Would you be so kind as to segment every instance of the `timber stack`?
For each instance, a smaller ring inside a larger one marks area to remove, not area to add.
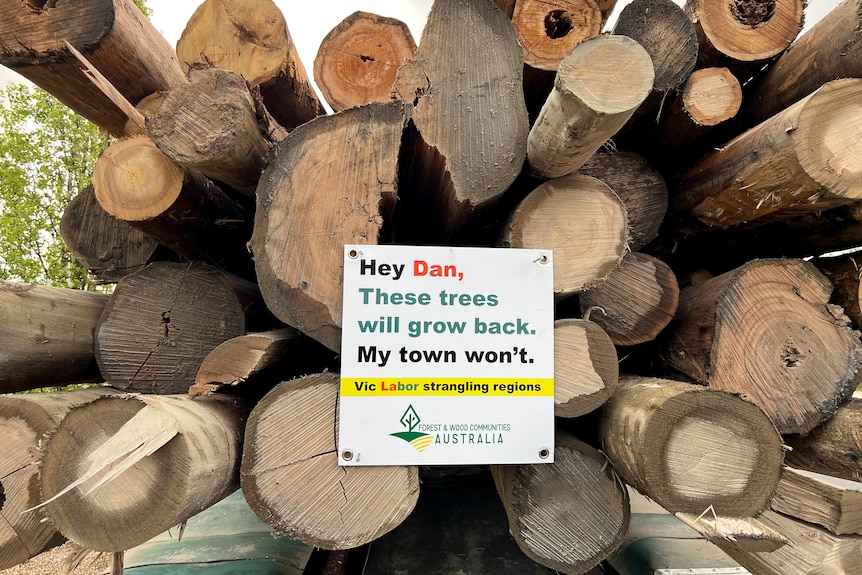
[[[0,0],[0,64],[16,70],[114,137],[94,168],[93,181],[66,209],[60,231],[95,283],[117,283],[110,295],[12,282],[0,282],[3,351],[0,364],[0,425],[7,448],[0,458],[0,568],[10,567],[66,539],[117,556],[241,488],[254,511],[276,529],[322,550],[356,549],[400,527],[421,499],[420,480],[428,470],[412,466],[338,467],[337,446],[344,244],[406,244],[554,250],[555,463],[540,465],[493,465],[486,477],[497,489],[512,538],[526,556],[552,570],[577,575],[589,572],[620,548],[630,521],[628,484],[711,539],[753,574],[862,573],[862,498],[809,473],[862,481],[862,407],[853,396],[862,362],[859,261],[823,255],[862,244],[862,0],[845,0],[800,38],[804,0],[688,1],[684,9],[670,0],[633,0],[603,34],[613,0],[435,0],[418,43],[399,20],[357,10],[327,35],[310,69],[333,114],[317,95],[280,11],[271,0],[204,0],[174,49],[129,0]],[[14,392],[84,382],[109,384],[105,387],[27,396]]]

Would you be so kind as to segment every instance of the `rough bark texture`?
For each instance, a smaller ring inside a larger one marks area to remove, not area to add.
[[[862,482],[862,399],[854,398],[838,408],[833,417],[806,435],[802,436],[787,436],[786,441],[792,449],[787,455],[788,464],[798,468],[846,479],[852,481]]]
[[[314,546],[326,549],[348,549],[368,543],[399,525],[413,510],[419,494],[418,468],[414,467],[390,466],[364,467],[339,467],[336,452],[339,378],[337,374],[324,373],[282,383],[257,404],[249,419],[244,447],[241,473],[242,489],[251,507],[262,519],[287,535]]]
[[[156,91],[181,85],[187,82],[173,49],[131,0],[98,0],[90,2],[59,2],[50,7],[35,8],[20,0],[3,0],[0,4],[0,63],[16,71],[55,96],[66,105],[113,135],[122,136],[127,118],[80,70],[81,64],[64,43],[67,42],[80,52],[133,104]]]
[[[610,338],[597,324],[586,320],[574,319],[561,319],[554,322],[554,414],[558,417],[578,417],[596,410],[613,394],[617,387],[619,373],[617,353]]]
[[[623,480],[670,511],[699,514],[712,506],[716,514],[734,517],[751,517],[766,509],[779,481],[783,459],[782,440],[774,425],[760,408],[736,395],[696,385],[648,377],[627,376],[621,379],[621,385],[602,409],[599,432],[602,448]]]
[[[278,318],[335,351],[340,350],[341,338],[343,245],[348,244],[378,244],[394,209],[397,190],[398,153],[404,119],[401,103],[375,103],[316,119],[293,131],[275,150],[260,183],[252,244],[261,291],[268,306]]]
[[[392,99],[394,86],[399,68],[414,58],[417,46],[407,26],[399,20],[361,11],[357,11],[346,18],[327,34],[321,43],[314,64],[315,82],[329,105],[336,111],[371,102],[384,102]]]
[[[526,555],[539,563],[559,572],[574,574],[582,574],[595,566],[620,547],[628,527],[630,515],[628,493],[617,479],[601,453],[570,435],[557,432],[554,463],[545,465],[499,465],[491,466],[498,492],[505,507],[511,533],[519,547]]]
[[[742,394],[763,408],[782,433],[806,433],[831,417],[856,386],[855,375],[862,360],[862,344],[840,307],[828,303],[832,288],[827,279],[810,264],[799,260],[756,260],[734,270],[682,290],[673,334],[666,351],[666,360],[672,368],[703,384]]]
[[[3,343],[0,358],[0,392],[9,393],[36,388],[103,381],[94,357],[94,333],[101,314],[108,302],[108,295],[77,290],[0,280],[0,323],[3,327]]]

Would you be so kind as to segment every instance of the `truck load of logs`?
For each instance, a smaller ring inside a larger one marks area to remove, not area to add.
[[[115,283],[111,295],[3,280],[0,284],[0,432],[0,569],[15,565],[65,540],[117,556],[113,573],[121,573],[121,554],[241,488],[252,509],[278,531],[332,553],[361,547],[398,530],[422,499],[424,467],[339,467],[337,452],[344,245],[413,244],[554,250],[555,463],[539,465],[492,465],[486,487],[496,490],[512,544],[541,566],[574,575],[590,572],[623,545],[630,520],[629,486],[653,499],[754,574],[862,573],[862,439],[862,400],[853,398],[862,365],[861,257],[826,257],[828,251],[862,247],[862,0],[845,0],[802,37],[803,0],[732,2],[721,0],[634,0],[623,9],[612,31],[602,33],[614,0],[435,0],[418,43],[401,21],[357,9],[326,36],[313,63],[301,61],[280,11],[271,0],[204,0],[173,49],[129,0],[0,0],[0,64],[16,70],[115,137],[99,157],[90,187],[81,190],[63,215],[60,232],[95,284]],[[83,389],[20,395],[16,392],[73,384],[98,384]]]

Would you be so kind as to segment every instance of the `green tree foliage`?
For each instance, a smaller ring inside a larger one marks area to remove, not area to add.
[[[0,90],[0,278],[20,280],[73,288],[85,288],[86,272],[74,259],[59,233],[60,218],[68,202],[89,183],[96,159],[107,142],[94,125],[71,111],[44,90],[20,84],[12,84]]]

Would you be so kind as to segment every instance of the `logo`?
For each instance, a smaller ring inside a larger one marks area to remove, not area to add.
[[[419,416],[411,403],[402,416],[399,422],[408,430],[390,434],[392,436],[397,437],[411,444],[420,454],[434,441],[434,436],[420,432],[414,431],[421,421]]]

